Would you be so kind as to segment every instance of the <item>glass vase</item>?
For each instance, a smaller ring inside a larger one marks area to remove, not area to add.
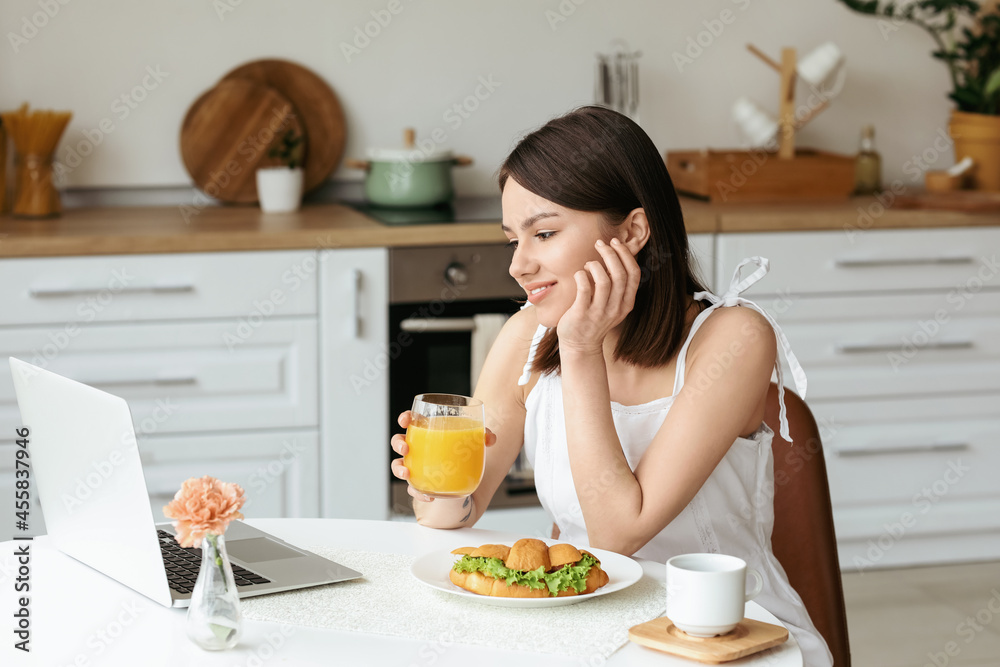
[[[202,560],[197,580],[193,590],[187,615],[186,626],[188,637],[204,650],[224,650],[234,647],[239,639],[242,627],[242,617],[237,589],[226,549],[224,535],[207,534],[201,542]]]

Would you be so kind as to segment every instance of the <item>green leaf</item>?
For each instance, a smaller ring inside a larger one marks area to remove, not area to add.
[[[960,88],[949,94],[949,98],[956,102],[960,111],[975,112],[981,112],[983,101],[982,97],[966,88]]]
[[[454,570],[460,572],[481,572],[497,579],[505,580],[508,585],[519,584],[535,589],[548,588],[550,595],[555,596],[571,587],[579,593],[586,589],[586,580],[590,571],[597,561],[592,555],[584,554],[582,559],[576,564],[568,565],[553,572],[545,572],[544,566],[531,571],[520,571],[507,568],[500,559],[480,557],[464,556],[453,565]]]
[[[874,15],[879,15],[878,6],[879,4],[877,0],[872,1],[846,0],[841,0],[844,4],[854,11],[865,14]]]
[[[217,623],[209,623],[209,628],[219,641],[228,642],[231,637],[236,630],[235,628]]]
[[[987,78],[983,93],[984,98],[988,100],[994,96],[1000,89],[1000,67],[996,67]]]

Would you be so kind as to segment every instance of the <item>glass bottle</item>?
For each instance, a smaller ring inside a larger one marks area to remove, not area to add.
[[[866,125],[862,131],[859,149],[855,164],[855,194],[862,195],[875,194],[881,190],[881,155],[875,150],[874,139],[874,126]]]
[[[192,593],[186,620],[186,630],[189,638],[204,650],[225,650],[235,646],[241,634],[242,617],[237,589],[226,549],[224,535],[205,534],[201,544],[202,561],[196,583]]]

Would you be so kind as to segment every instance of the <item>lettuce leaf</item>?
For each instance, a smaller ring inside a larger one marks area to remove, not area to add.
[[[520,571],[507,568],[500,559],[480,557],[464,556],[453,565],[454,570],[460,572],[480,572],[498,579],[503,579],[510,585],[517,583],[533,589],[548,588],[551,597],[572,587],[579,594],[585,590],[587,577],[591,569],[598,561],[592,556],[585,553],[578,563],[565,566],[553,572],[548,572],[542,567],[529,571]]]

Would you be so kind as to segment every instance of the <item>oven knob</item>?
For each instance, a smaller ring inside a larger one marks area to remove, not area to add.
[[[453,262],[445,269],[445,281],[454,286],[464,286],[468,284],[469,278],[468,271],[463,264],[457,262]]]

